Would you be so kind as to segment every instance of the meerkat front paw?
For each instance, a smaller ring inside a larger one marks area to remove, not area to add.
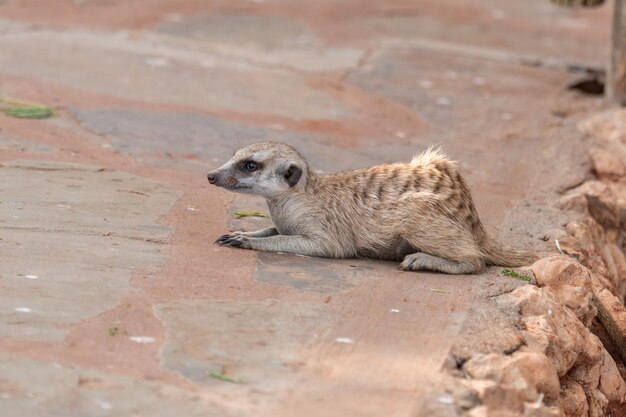
[[[246,249],[250,249],[249,244],[250,238],[242,234],[238,234],[233,233],[224,235],[215,242],[221,246],[229,246],[241,248]]]
[[[229,233],[220,236],[214,243],[222,245],[227,241],[233,239],[235,239],[245,234],[245,232],[240,231],[237,231]]]

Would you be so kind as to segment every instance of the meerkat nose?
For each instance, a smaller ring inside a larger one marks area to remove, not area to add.
[[[215,183],[217,179],[214,173],[208,173],[207,176],[207,178],[210,184],[214,184]]]

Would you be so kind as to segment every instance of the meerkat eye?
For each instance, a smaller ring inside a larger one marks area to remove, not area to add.
[[[244,166],[246,170],[250,171],[254,171],[257,170],[258,166],[256,162],[254,161],[247,161]]]

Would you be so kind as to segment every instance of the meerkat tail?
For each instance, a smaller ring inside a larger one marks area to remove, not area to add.
[[[540,258],[537,254],[527,251],[516,249],[491,238],[487,238],[481,249],[482,249],[486,263],[490,265],[510,267],[518,267],[532,264]]]

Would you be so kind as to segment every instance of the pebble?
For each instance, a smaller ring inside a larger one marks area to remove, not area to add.
[[[149,66],[156,67],[166,67],[169,65],[169,61],[167,59],[163,58],[159,58],[155,57],[156,58],[149,58],[144,61],[145,64]]]
[[[421,88],[428,89],[432,88],[434,85],[434,83],[430,80],[422,80],[418,83]]]
[[[507,16],[506,12],[502,10],[498,9],[493,9],[495,10],[492,10],[491,14],[493,18],[498,20],[503,19]]]
[[[474,77],[473,80],[473,84],[478,86],[483,85],[487,84],[486,83],[485,79],[481,77]]]
[[[443,395],[445,396],[439,396],[437,399],[438,402],[444,404],[453,404],[454,400],[451,396],[447,395]]]
[[[169,22],[180,22],[184,20],[184,16],[182,14],[176,13],[170,13],[165,16],[165,20]]]
[[[339,343],[350,344],[354,343],[352,339],[351,338],[343,337],[339,337],[334,340]]]
[[[154,343],[156,339],[154,337],[146,336],[132,336],[128,338],[134,342],[143,344]]]
[[[106,410],[110,410],[112,409],[112,405],[108,402],[100,399],[94,399],[94,402],[103,409]]]

